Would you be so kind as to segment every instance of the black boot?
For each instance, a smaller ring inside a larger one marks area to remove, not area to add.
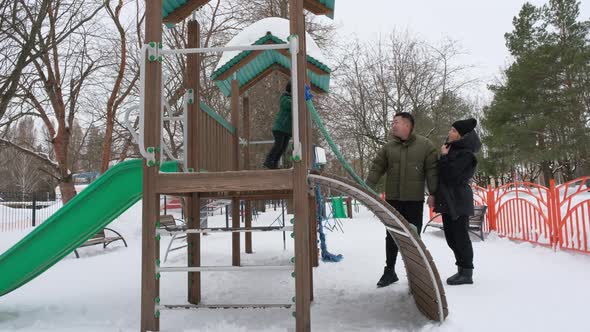
[[[384,272],[377,284],[377,287],[380,288],[388,286],[393,283],[399,280],[397,276],[393,267],[385,267]]]
[[[472,276],[473,272],[473,269],[469,269],[460,267],[458,267],[458,273],[452,276],[447,279],[447,285],[452,285],[473,284]]]

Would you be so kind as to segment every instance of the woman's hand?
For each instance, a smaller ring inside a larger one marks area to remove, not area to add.
[[[443,155],[447,155],[449,151],[450,148],[451,147],[446,144],[443,144],[441,147],[441,154]]]

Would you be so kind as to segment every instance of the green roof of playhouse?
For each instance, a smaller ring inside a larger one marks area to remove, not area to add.
[[[164,23],[170,24],[175,24],[183,20],[187,17],[191,15],[192,12],[207,4],[211,0],[163,0],[162,5],[162,16]],[[335,7],[335,0],[304,0],[304,8],[317,15],[325,15],[333,19]]]
[[[262,77],[275,70],[283,72],[287,75],[290,75],[291,64],[289,51],[285,50],[268,50],[264,51],[238,51],[224,52],[213,73],[212,77],[216,84],[226,96],[230,96],[233,73],[237,76],[240,88],[248,87]],[[283,18],[273,17],[263,19],[246,28],[232,39],[226,46],[245,45],[258,45],[270,43],[274,44],[287,43],[287,38],[289,34],[289,21]],[[331,71],[321,50],[308,34],[306,40],[307,50],[308,76],[315,91],[328,92]]]

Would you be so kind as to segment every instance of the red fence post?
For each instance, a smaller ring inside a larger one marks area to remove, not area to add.
[[[550,233],[550,239],[551,245],[555,250],[560,243],[559,220],[560,222],[559,199],[559,193],[556,188],[554,179],[550,179],[550,187],[548,193],[548,212],[549,224],[551,228]]]
[[[497,231],[496,223],[495,208],[495,201],[494,192],[491,185],[488,185],[487,192],[487,203],[488,207],[487,209],[487,213],[489,224],[489,230],[492,231]]]

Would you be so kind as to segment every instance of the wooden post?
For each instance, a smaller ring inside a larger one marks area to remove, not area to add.
[[[295,302],[296,332],[302,332],[311,331],[310,303],[311,299],[310,294],[311,284],[309,236],[309,207],[307,178],[308,156],[307,128],[308,130],[307,111],[304,96],[304,86],[306,79],[305,65],[306,59],[304,44],[305,37],[303,7],[303,0],[290,0],[289,4],[290,26],[290,33],[298,35],[300,43],[297,58],[298,79],[292,83],[297,85],[299,94],[292,97],[299,100],[299,109],[291,111],[298,112],[299,118],[300,139],[302,146],[302,160],[294,163],[294,187],[293,192],[295,212],[294,232],[295,236],[295,279],[296,291]]]
[[[352,200],[352,198],[350,196],[345,199],[347,208],[347,217],[351,219],[353,218]]]
[[[239,170],[239,132],[238,128],[239,122],[239,86],[238,82],[235,78],[231,84],[231,122],[235,129],[234,135],[232,139],[232,170],[237,171]],[[232,266],[240,266],[240,232],[236,232],[232,234]],[[240,227],[240,199],[234,197],[232,200],[232,227],[235,228]]]
[[[244,169],[250,169],[250,150],[249,145],[251,137],[250,132],[250,108],[249,97],[245,96],[242,100],[243,106],[243,135],[247,143],[244,147],[243,151]],[[252,227],[252,202],[249,200],[245,200],[245,227],[248,228]],[[249,254],[253,253],[252,246],[252,233],[246,231],[245,236],[245,252]]]
[[[188,105],[188,120],[185,124],[188,128],[188,141],[185,142],[188,155],[188,163],[187,167],[199,172],[201,165],[199,156],[200,152],[199,132],[201,115],[200,112],[200,93],[199,78],[201,59],[200,53],[194,53],[187,56],[187,90],[192,88],[194,95],[194,103]],[[187,210],[186,219],[188,228],[194,229],[201,227],[200,212],[200,198],[198,193],[193,193],[186,196],[187,204]],[[188,267],[196,267],[200,266],[201,254],[201,241],[200,234],[187,234]],[[198,272],[188,272],[188,302],[194,304],[199,304],[201,299],[201,274]],[[196,21],[190,21],[188,24],[188,40],[187,47],[192,48],[200,48],[200,24]]]
[[[310,253],[310,264],[311,264],[309,273],[310,275],[310,300],[313,301],[313,267],[319,266],[318,258],[317,235],[317,221],[315,217],[315,213],[309,213]],[[312,120],[306,107],[305,115],[306,131],[306,147],[304,147],[304,151],[306,151],[307,157],[307,169],[313,169],[313,145]],[[307,75],[307,61],[304,61],[302,71],[304,74],[306,84],[311,85]],[[300,41],[303,45],[303,51],[306,56],[307,52],[306,38],[301,38]],[[310,207],[312,207],[312,212],[315,205],[310,193],[308,193]],[[303,30],[306,34],[306,26],[305,19],[303,19]]]
[[[309,195],[310,212],[310,248],[310,258],[312,267],[319,267],[318,251],[317,220],[317,202],[315,196]],[[312,274],[311,283],[311,299],[313,302],[313,276]],[[311,268],[309,272],[313,272]]]
[[[159,331],[159,317],[156,313],[156,299],[159,295],[159,279],[156,274],[156,262],[159,258],[159,243],[156,239],[156,223],[159,218],[159,196],[156,192],[156,178],[158,174],[158,166],[148,167],[144,162],[143,171],[142,232],[142,263],[141,298],[141,331]],[[157,61],[147,61],[141,64],[145,66],[145,73],[144,134],[145,147],[157,147],[160,142],[161,129],[160,125],[161,85],[161,64]],[[162,33],[161,29],[162,21],[162,0],[146,1],[145,42],[161,42]],[[156,160],[160,159],[156,148]]]

